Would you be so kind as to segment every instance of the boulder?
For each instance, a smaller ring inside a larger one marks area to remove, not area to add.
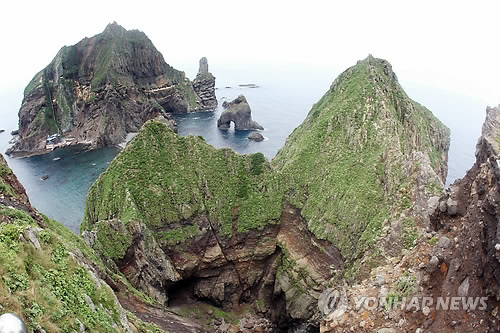
[[[219,129],[230,129],[230,123],[233,122],[235,126],[235,130],[263,130],[264,128],[256,122],[252,120],[250,107],[244,95],[239,95],[237,98],[228,104],[228,108],[223,112],[218,120],[217,125]]]
[[[251,133],[248,137],[248,139],[253,140],[257,142],[260,142],[264,140],[264,138],[261,134],[257,132],[255,132]]]

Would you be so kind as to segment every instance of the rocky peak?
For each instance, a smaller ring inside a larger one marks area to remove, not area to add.
[[[25,89],[25,94],[19,114],[19,132],[20,140],[7,152],[16,155],[42,154],[47,152],[46,137],[56,133],[69,138],[64,144],[83,144],[92,149],[107,145],[116,145],[122,143],[129,132],[137,132],[145,121],[165,113],[183,113],[206,110],[208,106],[216,106],[215,89],[215,78],[208,72],[193,84],[186,78],[184,73],[173,68],[166,63],[162,55],[144,33],[137,30],[127,30],[115,22],[108,25],[103,32],[93,37],[84,39],[75,45],[63,47],[50,64],[36,75]]]
[[[279,171],[290,190],[287,199],[301,210],[308,223],[309,229],[319,238],[327,239],[338,247],[355,272],[353,276],[363,273],[363,266],[355,263],[365,260],[381,260],[385,256],[403,249],[408,240],[400,230],[407,228],[414,229],[419,218],[402,218],[418,211],[427,199],[442,190],[447,168],[447,155],[449,144],[449,130],[427,109],[409,98],[399,84],[389,62],[370,56],[346,70],[337,77],[329,90],[313,107],[302,124],[289,136],[285,145],[272,161],[274,167]],[[379,248],[381,255],[364,259],[364,253],[372,253],[374,248]],[[390,239],[385,246],[379,239]],[[435,184],[425,188],[424,182]]]
[[[199,73],[207,73],[209,72],[208,65],[208,61],[206,57],[202,57],[199,62]]]
[[[198,96],[200,97],[202,106],[206,109],[212,110],[218,106],[217,98],[215,92],[215,78],[208,70],[208,61],[206,57],[202,57],[199,62],[199,71],[196,78],[193,82],[193,87]]]
[[[492,158],[496,158],[499,156],[500,146],[500,105],[493,108],[488,106],[486,110],[486,118],[482,128],[482,135],[479,139],[476,149],[476,157],[479,158],[483,157]]]
[[[103,32],[103,35],[116,36],[124,36],[127,32],[127,30],[116,22],[115,20],[113,23],[110,23],[108,24]]]

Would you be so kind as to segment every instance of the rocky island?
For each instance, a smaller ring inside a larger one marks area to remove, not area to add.
[[[240,155],[227,148],[216,149],[197,136],[180,137],[163,118],[147,120],[130,143],[120,152],[88,192],[80,238],[36,211],[5,162],[0,160],[0,290],[0,303],[7,312],[19,309],[30,329],[38,332],[77,331],[102,332],[275,332],[297,329],[307,332],[428,332],[499,331],[500,325],[492,313],[498,308],[499,259],[498,250],[499,188],[500,107],[489,108],[476,154],[478,160],[468,174],[445,191],[449,131],[431,112],[405,95],[389,62],[370,56],[340,74],[270,163],[261,153]],[[412,313],[404,310],[357,311],[342,301],[319,309],[318,302],[330,292],[345,299],[358,295],[389,296],[393,305],[410,296],[487,295],[488,311],[433,312],[429,307]],[[237,104],[245,104],[244,96]]]
[[[217,122],[218,128],[225,130],[230,128],[231,122],[233,122],[235,130],[263,130],[264,128],[256,122],[252,120],[251,111],[250,107],[244,95],[239,95],[237,98],[230,102],[224,102],[223,106],[226,110],[222,112],[222,113]]]
[[[170,113],[183,113],[206,110],[214,106],[214,94],[212,90],[215,79],[208,71],[208,65],[201,66],[196,82],[191,82],[184,73],[175,69],[166,63],[162,55],[143,32],[136,30],[128,31],[116,23],[108,25],[102,33],[90,38],[86,38],[74,45],[63,47],[48,66],[37,74],[25,89],[23,102],[19,112],[19,137],[14,146],[6,153],[21,156],[44,153],[53,148],[47,140],[48,136],[57,135],[61,138],[56,145],[78,144],[87,145],[89,149],[118,144],[124,141],[128,133],[137,132],[144,122],[159,115],[168,118]]]

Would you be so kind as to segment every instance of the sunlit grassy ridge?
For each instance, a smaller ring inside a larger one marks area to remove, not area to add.
[[[338,248],[348,263],[354,262],[373,246],[385,222],[412,205],[406,191],[411,185],[405,172],[405,165],[414,151],[428,155],[435,172],[445,178],[449,130],[425,108],[407,97],[388,62],[370,57],[347,70],[338,77],[330,89],[312,109],[305,120],[291,135],[270,166],[260,154],[240,155],[228,149],[216,149],[209,145],[200,137],[180,137],[161,123],[153,121],[146,123],[138,135],[99,178],[89,191],[82,230],[92,230],[95,224],[100,228],[100,221],[119,219],[126,225],[133,219],[142,222],[148,226],[161,245],[173,246],[199,235],[199,229],[194,217],[206,215],[223,237],[231,237],[235,231],[244,232],[278,221],[285,200],[301,209],[310,229],[317,237],[328,240]],[[124,237],[108,251],[112,258],[122,258],[132,238]]]
[[[403,166],[413,151],[421,151],[428,154],[436,172],[441,175],[446,165],[448,129],[424,107],[409,99],[400,86],[387,61],[370,57],[347,70],[338,77],[330,89],[312,109],[305,120],[289,137],[285,145],[273,160],[273,166],[282,178],[287,190],[286,199],[301,209],[311,230],[319,237],[328,239],[340,249],[345,258],[354,259],[372,246],[383,225],[384,220],[388,219],[398,200],[397,191],[404,182]]]
[[[260,153],[252,155],[240,155],[228,149],[216,149],[209,145],[200,137],[182,137],[177,135],[163,123],[149,120],[125,150],[116,157],[106,172],[102,174],[89,191],[82,230],[89,228],[98,221],[119,218],[126,224],[132,219],[143,222],[152,229],[158,229],[202,214],[208,216],[224,236],[232,236],[233,226],[239,232],[261,228],[266,224],[278,221],[281,211],[282,197],[276,186],[264,176],[270,169],[269,164]],[[174,240],[181,241],[197,232],[194,225],[181,229],[158,233],[157,237],[167,242]],[[236,221],[234,208],[238,209]]]
[[[118,279],[122,277],[108,270],[98,256],[81,238],[59,223],[44,216],[40,216],[40,221],[36,221],[27,211],[33,212],[28,202],[23,199],[24,194],[20,192],[20,184],[0,155],[0,198],[8,201],[9,206],[0,201],[0,313],[11,312],[20,315],[26,323],[30,332],[42,329],[47,333],[64,332],[79,332],[82,324],[90,332],[126,332],[128,328],[122,325],[121,316],[127,316],[137,324],[140,332],[151,331],[154,327],[143,323],[133,316],[125,313],[117,302],[113,290],[97,276],[95,272],[99,271]],[[130,291],[139,294],[133,288],[129,287]]]

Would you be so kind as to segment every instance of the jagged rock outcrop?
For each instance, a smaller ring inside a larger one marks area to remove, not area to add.
[[[0,153],[0,207],[11,207],[29,214],[38,224],[41,228],[45,226],[41,215],[32,207],[27,194],[22,184],[21,184],[8,166],[4,157]]]
[[[226,149],[216,150],[198,137],[180,137],[162,124],[155,121],[148,121],[129,145],[118,155],[109,168],[91,188],[87,201],[82,229],[86,233],[96,233],[98,240],[92,246],[106,258],[113,259],[120,270],[136,288],[156,299],[169,304],[177,302],[177,293],[189,291],[189,296],[199,300],[207,300],[227,310],[235,310],[246,304],[251,304],[276,322],[287,325],[289,318],[306,321],[315,316],[318,293],[331,277],[330,266],[342,270],[342,258],[333,245],[315,238],[308,231],[299,211],[285,202],[276,177],[262,154],[243,156]],[[110,244],[108,235],[114,235],[115,242]],[[136,272],[154,272],[140,275],[140,281]],[[122,227],[116,226],[117,221],[121,221]],[[149,163],[143,163],[147,154]],[[141,225],[140,233],[135,225]],[[112,219],[114,227],[108,224]]]
[[[144,122],[160,114],[173,113],[183,113],[201,110],[205,108],[186,75],[167,64],[160,53],[144,33],[137,30],[128,31],[114,22],[108,25],[102,33],[90,38],[86,38],[72,46],[66,46],[61,49],[49,65],[35,76],[25,89],[23,102],[19,112],[19,139],[7,153],[17,155],[24,155],[45,153],[46,137],[56,133],[71,138],[68,142],[88,145],[91,149],[108,145],[115,145],[124,141],[127,133],[137,132]]]
[[[292,322],[318,327],[321,318],[316,306],[320,295],[327,285],[366,277],[372,268],[387,262],[391,257],[412,246],[421,224],[430,226],[428,201],[443,191],[450,131],[426,109],[408,98],[400,86],[388,62],[370,56],[339,76],[325,95],[313,108],[304,123],[293,132],[271,166],[261,154],[239,155],[227,149],[216,150],[198,137],[180,137],[156,121],[147,122],[133,141],[122,151],[89,191],[82,231],[105,235],[93,247],[106,258],[112,259],[121,272],[133,280],[134,273],[146,267],[163,267],[143,253],[146,249],[175,269],[181,280],[173,273],[146,274],[147,281],[134,282],[135,287],[157,299],[162,292],[168,303],[178,300],[181,291],[198,300],[207,300],[225,309],[234,309],[245,304],[251,304],[279,326],[285,327]],[[141,239],[145,240],[141,250],[133,239],[137,224],[145,226]],[[230,109],[250,109],[241,95],[225,112],[232,113]],[[124,227],[98,230],[105,221],[120,221]],[[106,234],[115,234],[120,229],[119,243],[110,247]],[[228,126],[228,119],[218,122]]]
[[[429,271],[430,275],[425,284],[432,296],[459,296],[488,297],[488,309],[481,311],[465,311],[437,312],[423,323],[426,331],[455,332],[458,326],[462,331],[495,332],[500,330],[500,323],[496,317],[500,304],[500,171],[499,163],[500,153],[500,106],[486,109],[486,117],[476,149],[476,162],[463,178],[450,185],[445,195],[440,199],[437,209],[431,219],[432,228],[439,233],[439,242],[429,255],[439,260],[440,271]]]
[[[383,328],[394,331],[415,331],[423,333],[440,332],[496,332],[500,330],[500,324],[497,317],[500,304],[499,286],[500,278],[499,244],[500,198],[500,171],[498,163],[500,148],[500,106],[486,109],[486,119],[476,149],[476,162],[463,178],[451,185],[442,196],[430,198],[427,212],[430,216],[430,223],[422,235],[416,237],[412,246],[403,256],[392,258],[391,263],[374,268],[370,278],[346,290],[345,296],[352,301],[357,294],[367,297],[392,297],[395,307],[390,310],[366,312],[345,307],[335,308],[323,319],[321,332],[343,332],[359,325],[359,332],[380,332]],[[419,308],[402,303],[403,296],[408,300],[416,298]],[[424,298],[428,300],[426,306],[423,302]],[[453,298],[459,301],[451,304]]]
[[[217,107],[217,98],[215,92],[215,77],[209,72],[208,67],[208,62],[206,57],[200,58],[199,70],[197,75],[193,82],[193,86],[194,90],[200,98],[202,106],[206,109],[213,109]]]
[[[231,123],[233,121],[235,130],[263,130],[264,128],[256,122],[252,120],[250,107],[244,95],[239,95],[236,99],[225,105],[226,110],[222,112],[222,113],[217,122],[218,129],[229,129]]]

